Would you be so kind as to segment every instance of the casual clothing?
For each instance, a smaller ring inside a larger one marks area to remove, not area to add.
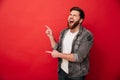
[[[70,54],[71,53],[72,43],[75,36],[77,35],[78,31],[74,33],[70,32],[70,30],[68,30],[63,41],[63,49],[62,53],[66,54]],[[61,67],[68,75],[68,60],[64,59],[62,59]]]
[[[85,28],[81,26],[80,25],[80,29],[76,36],[74,38],[72,44],[71,52],[70,53],[74,54],[75,62],[68,61],[68,72],[67,76],[70,78],[74,78],[81,77],[85,76],[88,72],[89,70],[89,52],[92,46],[93,42],[93,37],[92,33]],[[68,28],[64,30],[63,30],[60,35],[60,39],[58,43],[54,48],[55,49],[62,53],[63,51],[63,41],[65,37],[65,36],[69,29]],[[58,60],[59,64],[58,65],[58,69],[60,72],[62,60],[60,57]]]

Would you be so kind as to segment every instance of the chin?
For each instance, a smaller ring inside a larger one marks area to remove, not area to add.
[[[74,26],[69,24],[68,27],[68,28],[72,28]]]
[[[68,23],[68,27],[69,29],[73,29],[73,25],[75,24],[72,24]]]
[[[73,29],[73,27],[71,26],[67,27],[70,29]]]

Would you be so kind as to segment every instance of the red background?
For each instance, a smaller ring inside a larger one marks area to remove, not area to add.
[[[58,75],[57,74],[57,59],[53,59],[49,54],[45,53],[46,50],[52,50],[50,46],[50,44],[49,40],[45,34],[45,29],[46,31],[45,25],[47,25],[51,27],[55,37],[58,41],[58,37],[61,30],[67,26],[67,18],[69,14],[69,9],[74,6],[77,6],[82,7],[86,14],[86,17],[84,22],[83,25],[87,27],[94,35],[95,41],[93,47],[91,51],[90,62],[90,73],[87,75],[86,80],[120,80],[120,47],[119,49],[120,43],[120,35],[119,37],[120,31],[120,1],[118,0],[0,0],[0,80],[57,80]]]

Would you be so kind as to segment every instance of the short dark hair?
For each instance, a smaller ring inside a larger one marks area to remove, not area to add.
[[[70,10],[70,12],[73,10],[79,11],[80,15],[79,14],[80,18],[84,19],[85,17],[84,11],[80,8],[78,7],[72,7]]]

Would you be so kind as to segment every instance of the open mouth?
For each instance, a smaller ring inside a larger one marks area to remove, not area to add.
[[[73,23],[75,21],[71,20],[70,19],[69,23]]]

